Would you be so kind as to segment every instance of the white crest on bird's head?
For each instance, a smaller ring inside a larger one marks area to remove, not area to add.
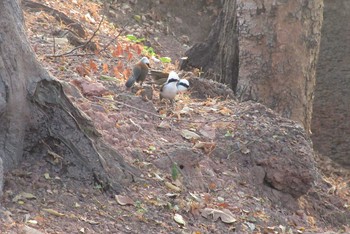
[[[180,79],[176,86],[177,86],[178,92],[178,93],[182,93],[187,91],[189,88],[190,87],[189,82],[187,79]]]
[[[140,61],[140,62],[145,64],[149,64],[149,59],[146,57],[142,57]]]
[[[178,75],[175,71],[170,71],[168,77],[167,82],[172,81],[172,82],[180,80],[179,76]]]

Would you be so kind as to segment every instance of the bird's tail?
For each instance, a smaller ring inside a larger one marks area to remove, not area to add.
[[[126,83],[125,84],[126,87],[128,88],[132,87],[136,80],[137,79],[133,76],[130,76]]]

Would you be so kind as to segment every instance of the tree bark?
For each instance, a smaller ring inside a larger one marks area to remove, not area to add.
[[[186,52],[188,59],[181,63],[181,69],[186,69],[191,66],[204,69],[204,76],[227,84],[233,89],[241,101],[254,100],[272,108],[283,116],[300,122],[308,133],[310,129],[313,97],[315,82],[315,72],[320,42],[323,5],[323,0],[312,0],[308,1],[302,0],[277,1],[273,0],[226,0],[222,11],[214,25],[208,38],[205,42],[196,44]]]
[[[237,93],[241,100],[254,100],[264,104],[278,112],[283,116],[300,122],[308,132],[310,130],[316,66],[320,43],[323,6],[323,0],[299,1],[292,0],[288,1],[256,1],[250,0],[246,1],[238,0],[238,5],[239,25],[238,23],[240,51],[239,59],[240,63]]]
[[[320,153],[331,158],[343,166],[350,168],[350,94],[350,71],[349,67],[350,55],[350,33],[349,29],[350,15],[350,2],[347,0],[325,0],[324,15],[324,19],[322,29],[322,36],[319,59],[317,67],[317,72],[315,95],[315,99],[313,105],[312,132],[313,132],[312,139],[314,144],[314,148]]]
[[[234,90],[236,90],[238,74],[238,36],[236,28],[237,21],[236,12],[236,0],[226,0],[224,4],[221,12],[212,27],[212,29],[208,37],[205,42],[195,44],[195,45],[188,50],[185,54],[188,58],[180,63],[180,69],[186,70],[192,67],[200,68],[203,70],[205,78],[210,78],[219,82],[226,84]]]
[[[118,192],[122,189],[122,184],[132,181],[133,169],[123,162],[122,157],[105,144],[91,122],[71,103],[62,90],[61,84],[47,73],[38,62],[30,46],[25,34],[22,12],[17,1],[9,0],[2,0],[0,4],[0,114],[0,157],[3,162],[3,167],[5,172],[17,166],[22,160],[24,156],[36,153],[39,160],[40,154],[47,154],[48,147],[56,153],[64,157],[66,163],[69,176],[81,177],[95,180],[106,188],[112,188]]]

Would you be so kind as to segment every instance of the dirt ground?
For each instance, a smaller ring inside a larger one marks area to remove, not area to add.
[[[347,175],[320,156],[314,156],[310,141],[301,128],[291,121],[282,118],[263,106],[255,103],[239,103],[220,92],[215,93],[219,86],[207,83],[206,89],[192,87],[190,92],[177,97],[176,105],[160,102],[158,98],[159,87],[153,84],[149,78],[142,90],[137,86],[131,90],[125,90],[124,83],[131,66],[139,59],[138,46],[125,39],[124,35],[131,34],[148,39],[143,43],[154,48],[157,55],[173,58],[172,64],[161,63],[151,60],[152,69],[165,70],[176,69],[176,62],[194,41],[205,37],[219,8],[211,1],[198,1],[192,8],[188,7],[172,12],[166,3],[175,5],[174,1],[157,1],[154,5],[144,1],[119,1],[103,6],[96,3],[77,0],[68,5],[64,2],[41,1],[84,25],[89,38],[96,29],[101,17],[102,10],[110,12],[93,41],[102,49],[120,32],[120,36],[102,53],[97,55],[87,50],[78,50],[67,56],[48,57],[53,53],[52,32],[66,28],[47,11],[35,11],[25,7],[25,19],[30,43],[44,67],[63,83],[65,91],[74,104],[93,120],[102,137],[122,155],[124,159],[138,170],[134,183],[126,187],[124,192],[120,194],[102,190],[100,185],[87,178],[72,177],[70,171],[73,167],[60,155],[52,153],[53,149],[48,148],[48,153],[27,152],[26,159],[17,169],[6,174],[4,193],[1,204],[9,211],[1,216],[0,233],[242,233],[350,233],[348,225],[350,218],[350,198]],[[75,48],[63,38],[55,41],[56,55]],[[195,78],[189,77],[191,84],[202,84]],[[172,166],[172,159],[179,165],[181,172]],[[192,30],[191,22],[201,22]],[[212,97],[204,96],[205,89]],[[76,52],[89,55],[72,55]],[[118,23],[115,30],[112,21]],[[124,52],[118,52],[118,44]],[[207,26],[202,30],[201,23]]]

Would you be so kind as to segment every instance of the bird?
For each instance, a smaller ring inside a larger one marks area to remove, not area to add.
[[[164,72],[159,70],[150,70],[150,75],[152,78],[153,83],[152,81],[152,83],[160,86],[164,84],[164,82],[165,84],[169,75],[169,73],[168,72]]]
[[[140,84],[141,86],[147,75],[150,67],[149,63],[149,59],[146,57],[142,57],[140,61],[134,65],[132,72],[132,74],[126,82],[125,85],[128,88],[132,87],[135,82],[141,83]]]
[[[189,81],[186,79],[180,79],[177,83],[177,93],[183,93],[187,91],[189,87]]]
[[[168,78],[165,84],[163,84],[160,90],[160,100],[162,100],[164,98],[171,100],[173,100],[175,97],[178,91],[177,84],[180,79],[178,75],[175,71],[170,71],[172,72],[169,72]]]

